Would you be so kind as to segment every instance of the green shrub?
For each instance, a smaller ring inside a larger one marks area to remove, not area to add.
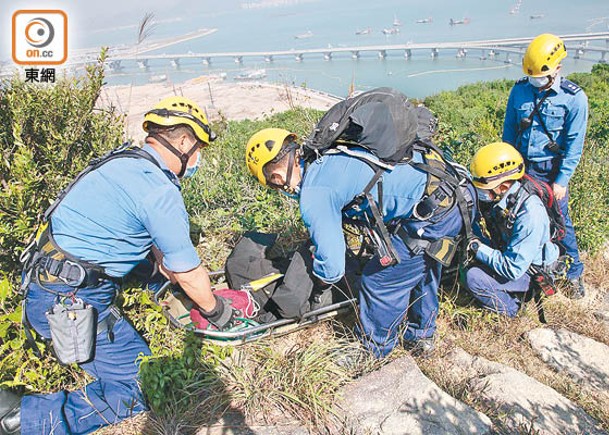
[[[25,84],[19,77],[0,84],[0,152],[2,157],[0,165],[0,263],[4,271],[11,273],[18,272],[17,259],[24,242],[38,222],[41,214],[64,186],[85,166],[90,159],[118,145],[121,141],[123,125],[119,116],[112,110],[99,110],[95,107],[103,82],[103,54],[98,64],[87,68],[85,76],[78,78],[62,78],[54,85]]]
[[[44,211],[62,188],[86,165],[89,160],[120,143],[123,129],[122,118],[111,109],[102,110],[96,109],[96,103],[103,84],[103,60],[106,55],[102,52],[99,62],[87,68],[84,76],[76,78],[62,78],[54,85],[27,84],[16,77],[0,84],[0,289],[0,383],[11,385],[27,385],[42,391],[64,384],[69,377],[57,364],[46,358],[41,360],[34,357],[31,350],[24,350],[25,339],[20,329],[21,308],[18,304],[19,298],[11,295],[21,269],[18,260],[27,239],[36,227]]]

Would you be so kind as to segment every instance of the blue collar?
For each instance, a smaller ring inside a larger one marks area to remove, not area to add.
[[[520,188],[521,184],[519,181],[515,181],[507,192],[505,193],[501,199],[501,200],[494,206],[506,211],[507,205],[507,201],[508,197],[512,194],[515,194],[518,190]]]
[[[181,189],[180,181],[176,174],[171,171],[166,164],[164,160],[160,155],[153,147],[146,143],[145,143],[142,149],[151,155],[159,164],[160,168],[174,185]]]
[[[555,79],[551,87],[549,88],[551,89],[555,92],[558,93],[560,90],[562,80],[562,76],[559,74],[558,74]]]

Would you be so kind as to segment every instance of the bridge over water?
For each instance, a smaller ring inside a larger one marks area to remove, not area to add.
[[[505,62],[512,62],[512,56],[521,56],[524,52],[532,37],[521,38],[491,39],[472,41],[438,42],[420,43],[363,45],[344,47],[333,47],[268,51],[251,51],[187,53],[177,54],[155,54],[145,53],[137,55],[117,55],[109,57],[109,65],[111,69],[120,69],[122,62],[133,61],[137,62],[140,68],[147,68],[150,60],[167,60],[175,67],[179,67],[180,61],[190,59],[197,59],[207,66],[213,62],[231,60],[241,65],[247,58],[257,61],[263,60],[269,63],[280,58],[291,58],[297,62],[310,58],[320,57],[328,61],[337,56],[348,56],[356,60],[365,54],[372,54],[381,59],[386,58],[389,53],[397,52],[402,54],[404,58],[409,59],[416,51],[427,51],[433,59],[438,57],[441,52],[455,52],[457,57],[465,57],[472,51],[478,52],[481,58],[493,58],[500,53],[505,54]],[[588,53],[594,53],[598,55],[598,62],[606,63],[609,50],[609,32],[598,32],[560,35],[574,58],[579,58]]]

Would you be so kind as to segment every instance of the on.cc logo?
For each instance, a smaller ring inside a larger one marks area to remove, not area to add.
[[[61,10],[19,10],[13,13],[12,25],[12,54],[14,62],[19,65],[59,65],[66,62],[68,54],[68,19],[66,13]]]
[[[29,21],[25,29],[25,36],[29,45],[36,48],[43,48],[49,45],[53,40],[55,33],[54,28],[50,21],[42,17],[38,17]]]

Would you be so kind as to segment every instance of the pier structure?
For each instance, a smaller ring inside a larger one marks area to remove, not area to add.
[[[392,44],[323,48],[297,49],[275,51],[196,53],[191,52],[180,54],[154,54],[149,51],[136,54],[130,53],[126,55],[119,53],[109,56],[108,60],[114,69],[119,68],[123,62],[134,61],[142,68],[149,68],[151,61],[165,60],[175,67],[179,66],[181,61],[189,59],[200,59],[204,65],[231,59],[239,65],[249,61],[262,61],[270,63],[282,58],[290,58],[299,63],[311,59],[322,59],[328,62],[341,56],[350,57],[354,60],[358,60],[364,55],[373,56],[383,61],[395,52],[400,52],[405,59],[412,59],[415,52],[427,51],[433,59],[440,57],[441,53],[446,52],[461,58],[466,57],[468,53],[477,52],[480,59],[494,59],[501,53],[504,63],[515,63],[521,59],[525,49],[533,37],[523,38],[488,39],[487,40],[421,43]],[[588,59],[603,63],[607,62],[609,49],[609,32],[597,32],[561,35],[573,59],[581,59],[586,55]]]

